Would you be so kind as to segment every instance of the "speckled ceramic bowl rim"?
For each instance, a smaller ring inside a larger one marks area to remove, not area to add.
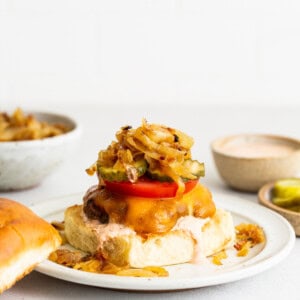
[[[260,203],[275,211],[279,213],[283,213],[300,218],[300,212],[297,212],[293,211],[280,207],[276,205],[271,202],[271,193],[273,189],[275,183],[273,182],[269,183],[268,183],[261,187],[258,192],[258,199]],[[268,197],[264,197],[267,193]]]
[[[295,154],[296,153],[300,152],[300,140],[298,139],[282,135],[269,134],[249,133],[241,133],[243,134],[238,134],[225,136],[218,138],[217,138],[211,142],[211,150],[215,153],[222,155],[226,157],[235,158],[241,160],[250,161],[257,160],[255,161],[262,160],[272,160],[276,159],[276,160],[284,158]],[[289,154],[278,156],[274,156],[248,157],[239,156],[232,154],[223,151],[221,146],[219,145],[222,143],[232,140],[245,138],[246,137],[251,137],[264,138],[272,140],[280,140],[289,144],[293,144],[299,146],[290,154]]]
[[[59,143],[63,140],[69,139],[73,139],[79,135],[81,131],[81,127],[79,123],[72,117],[62,114],[52,112],[36,111],[25,111],[24,114],[32,114],[35,116],[40,116],[42,117],[37,119],[44,121],[44,118],[55,118],[60,119],[57,121],[64,124],[71,125],[71,130],[63,134],[52,137],[43,138],[43,139],[32,140],[10,141],[0,141],[0,149],[10,148],[15,147],[33,147],[47,144],[48,146],[53,145]]]

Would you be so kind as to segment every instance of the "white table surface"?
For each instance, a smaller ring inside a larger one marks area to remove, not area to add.
[[[78,120],[82,128],[82,136],[79,144],[70,158],[40,185],[32,189],[23,191],[4,193],[0,192],[0,196],[14,199],[29,206],[57,197],[74,193],[82,193],[91,185],[96,183],[96,177],[89,177],[83,170],[96,160],[98,151],[108,145],[114,137],[114,133],[122,126],[127,124],[135,126],[139,125],[143,116],[150,122],[156,122],[178,128],[194,137],[195,142],[193,156],[206,164],[206,175],[202,182],[214,193],[223,193],[237,195],[251,202],[257,202],[257,194],[239,193],[230,189],[223,184],[216,171],[210,151],[210,142],[220,136],[243,132],[252,132],[281,134],[299,138],[300,134],[300,108],[275,108],[199,107],[180,107],[176,105],[165,107],[132,108],[124,105],[120,107],[75,107],[66,109],[62,106],[56,110],[70,114]],[[298,238],[293,249],[287,258],[272,268],[252,277],[234,282],[215,286],[183,291],[163,293],[139,293],[123,291],[116,291],[77,284],[52,278],[34,271],[10,289],[1,295],[1,300],[34,299],[125,299],[228,299],[232,300],[259,299],[300,299],[300,239]]]

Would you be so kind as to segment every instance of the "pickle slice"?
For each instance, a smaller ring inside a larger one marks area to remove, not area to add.
[[[293,207],[298,206],[300,207],[300,196],[298,197],[282,198],[274,197],[272,200],[272,202],[276,205],[281,206],[279,207],[289,208],[289,209]]]
[[[159,170],[157,169],[153,170],[149,170],[148,168],[147,173],[148,177],[154,180],[156,180],[162,182],[171,182],[173,181],[172,178],[167,175],[166,175]]]
[[[300,205],[296,205],[296,206],[289,207],[288,209],[296,212],[300,212]]]
[[[206,176],[205,175],[205,170],[204,163],[201,163],[196,160],[193,160],[189,159],[184,161],[184,166],[190,169],[191,173],[197,177],[197,178]]]
[[[201,177],[205,176],[205,170],[204,163],[201,163],[196,160],[186,159],[183,163],[184,166],[190,170],[191,174],[192,174],[198,178]],[[174,181],[169,176],[161,172],[160,170],[156,169],[154,170],[147,170],[147,173],[150,178],[154,180],[157,180],[163,182],[169,182]],[[183,178],[183,180],[186,180],[186,178]]]
[[[290,198],[299,197],[300,199],[300,178],[293,178],[289,179],[285,179],[276,181],[273,190],[273,194],[274,198]]]
[[[276,181],[274,185],[273,192],[272,202],[276,205],[293,211],[300,211],[300,178],[292,178],[288,179],[285,179]]]
[[[97,168],[98,174],[104,179],[110,181],[127,181],[129,180],[125,169],[116,168],[110,167],[106,167],[98,165]],[[135,162],[134,161],[133,168],[137,169],[136,170],[138,178],[139,177],[145,174],[146,171],[148,166],[146,161],[145,159],[141,159]]]

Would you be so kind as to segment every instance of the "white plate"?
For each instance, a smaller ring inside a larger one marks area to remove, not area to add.
[[[236,251],[233,249],[227,251],[228,257],[222,266],[217,266],[208,261],[201,265],[186,264],[171,266],[166,268],[169,272],[169,277],[142,278],[90,273],[65,267],[47,260],[37,266],[36,270],[53,277],[72,282],[106,288],[140,291],[157,291],[178,290],[202,287],[226,283],[242,279],[259,273],[275,265],[285,258],[293,247],[295,240],[295,234],[291,226],[284,218],[268,209],[237,197],[226,195],[213,195],[217,206],[232,212],[235,224],[246,222],[255,223],[261,226],[264,230],[266,237],[266,243],[255,247],[251,250],[248,256],[241,258],[236,256]],[[63,197],[31,207],[37,214],[49,221],[58,221],[63,220],[63,213],[65,208],[73,204],[81,204],[82,194]],[[222,202],[217,200],[222,198]]]

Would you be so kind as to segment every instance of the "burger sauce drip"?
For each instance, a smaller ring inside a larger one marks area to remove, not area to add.
[[[183,230],[189,233],[195,241],[195,248],[194,255],[192,261],[192,263],[197,264],[201,264],[205,262],[206,258],[204,254],[203,248],[202,229],[205,224],[209,221],[209,218],[196,218],[192,216],[186,216],[180,218],[173,229],[174,230]]]

